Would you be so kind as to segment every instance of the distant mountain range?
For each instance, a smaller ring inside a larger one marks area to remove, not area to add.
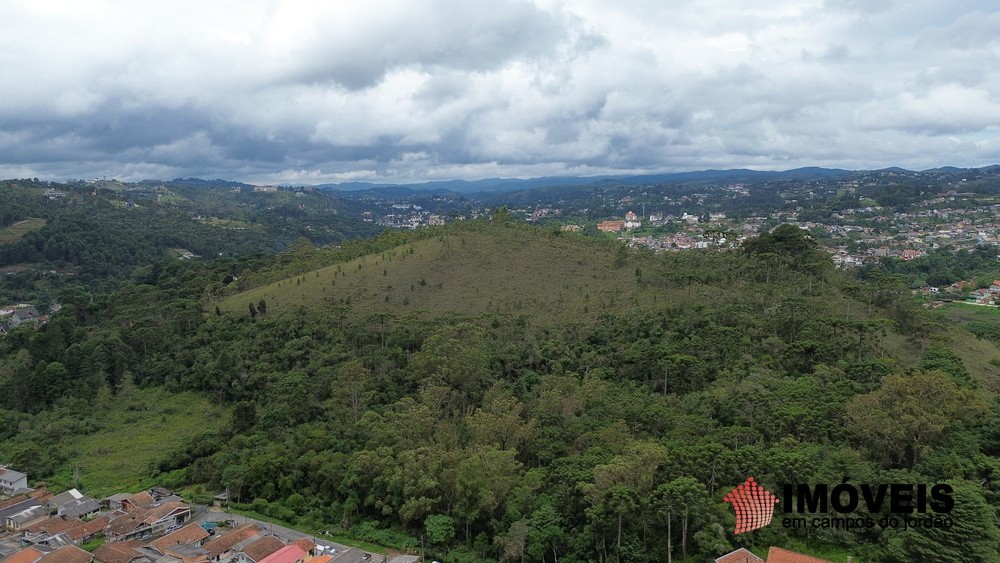
[[[608,175],[584,177],[574,176],[559,176],[524,179],[510,178],[489,178],[477,180],[449,180],[409,184],[393,183],[354,182],[320,184],[311,187],[333,191],[361,192],[370,191],[385,196],[402,196],[415,193],[462,194],[505,193],[539,188],[587,186],[605,184],[630,185],[730,181],[793,180],[826,179],[869,174],[923,174],[1000,173],[1000,164],[978,168],[943,167],[919,171],[914,171],[896,167],[874,170],[851,170],[816,167],[806,167],[782,171],[761,171],[746,169],[711,170],[641,175]],[[246,183],[221,180],[206,180],[194,178],[177,178],[172,183],[197,186],[251,187]]]
[[[407,184],[356,182],[323,184],[315,187],[338,191],[372,191],[384,195],[405,195],[417,192],[470,194],[501,193],[562,186],[575,187],[605,184],[628,185],[710,182],[726,181],[731,182],[741,181],[826,179],[874,174],[922,174],[945,175],[965,173],[1000,173],[1000,164],[979,168],[944,167],[919,171],[914,171],[896,167],[874,170],[851,170],[816,167],[806,167],[782,171],[761,171],[745,169],[710,170],[642,175],[612,175],[585,177],[562,176],[525,179],[491,178],[471,181],[465,180],[454,180]]]
[[[567,176],[545,177],[525,179],[507,178],[490,178],[478,180],[454,180],[407,184],[355,182],[322,184],[314,187],[344,191],[364,191],[375,190],[382,194],[387,190],[397,190],[402,193],[423,192],[457,193],[464,194],[491,192],[508,192],[547,187],[595,185],[605,183],[632,185],[726,180],[757,179],[768,177],[792,179],[827,178],[855,173],[847,170],[810,167],[778,172],[744,169],[712,170],[643,175],[609,175],[585,177]]]

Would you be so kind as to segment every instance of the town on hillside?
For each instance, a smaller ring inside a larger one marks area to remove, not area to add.
[[[890,261],[908,262],[925,257],[936,250],[969,251],[1000,246],[1000,196],[995,192],[1000,170],[990,169],[912,172],[892,169],[808,178],[707,182],[692,184],[599,185],[550,190],[541,189],[511,194],[433,194],[385,192],[343,193],[344,198],[355,198],[364,209],[361,217],[385,227],[412,229],[435,224],[489,217],[495,208],[506,206],[513,218],[557,230],[617,238],[634,248],[647,248],[657,252],[737,248],[745,240],[785,223],[807,230],[838,268],[854,268]],[[988,289],[981,285],[950,292],[973,303],[990,304],[983,294],[973,295],[975,289]]]
[[[223,512],[220,506],[209,507],[190,504],[170,490],[158,487],[133,493],[122,493],[99,499],[91,498],[74,488],[56,495],[44,487],[29,488],[27,474],[0,465],[0,563],[355,563],[368,562],[391,563],[418,563],[420,556],[400,554],[390,557],[336,544],[282,527]],[[226,499],[223,493],[216,501]]]

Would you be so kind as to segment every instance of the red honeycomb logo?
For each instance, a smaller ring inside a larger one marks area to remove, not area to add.
[[[738,534],[758,529],[768,525],[772,521],[774,506],[780,502],[777,497],[754,481],[754,477],[750,476],[744,483],[737,486],[724,497],[724,501],[731,504],[735,510],[736,524],[734,533]]]

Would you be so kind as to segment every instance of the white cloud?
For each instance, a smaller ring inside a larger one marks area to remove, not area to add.
[[[0,170],[31,170],[54,178],[152,173],[305,182],[339,179],[422,180],[431,178],[654,171],[718,167],[782,168],[807,165],[848,167],[982,165],[997,161],[1000,78],[1000,10],[981,0],[958,4],[916,0],[906,3],[884,0],[713,0],[684,4],[645,0],[609,4],[595,0],[514,0],[484,4],[450,0],[357,3],[286,0],[148,3],[79,0],[74,2],[11,0],[0,19],[0,74],[12,78],[0,92]]]
[[[928,134],[954,134],[1000,128],[1000,101],[992,99],[989,91],[968,88],[955,84],[936,87],[925,94],[919,96],[909,92],[900,93],[891,101],[871,102],[862,109],[861,124],[870,129],[893,129]]]

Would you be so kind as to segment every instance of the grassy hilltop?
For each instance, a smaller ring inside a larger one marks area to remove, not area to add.
[[[434,317],[449,313],[475,316],[488,313],[525,314],[542,323],[579,322],[604,314],[651,305],[661,299],[679,298],[683,291],[656,291],[642,284],[637,260],[626,260],[617,246],[573,235],[543,235],[540,230],[483,226],[476,228],[452,228],[436,237],[410,242],[389,250],[325,267],[233,295],[220,304],[221,310],[245,313],[250,305],[265,300],[269,314],[292,312],[303,306],[309,311],[330,310],[345,304],[358,314],[386,313]]]

